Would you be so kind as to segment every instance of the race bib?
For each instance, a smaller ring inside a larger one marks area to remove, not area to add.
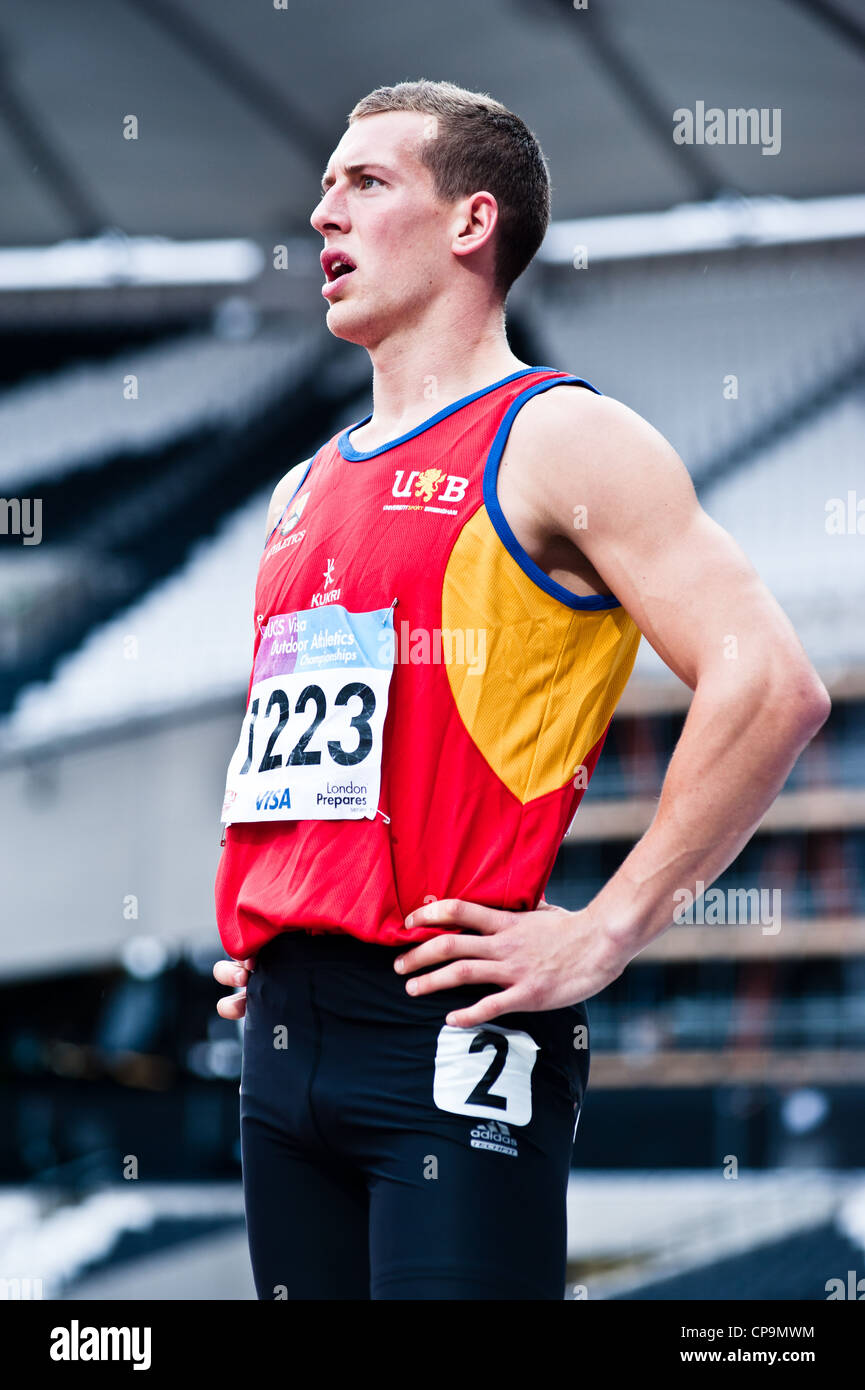
[[[224,824],[252,821],[376,818],[380,788],[383,731],[395,650],[392,607],[354,614],[334,603],[317,608],[273,616],[264,628],[255,661],[250,698],[238,743],[229,765],[221,819]]]
[[[537,1042],[525,1031],[508,1029],[488,1023],[471,1028],[443,1025],[438,1035],[434,1069],[433,1100],[438,1109],[469,1116],[493,1117],[517,1126],[527,1126],[532,1116],[531,1078],[538,1050]]]

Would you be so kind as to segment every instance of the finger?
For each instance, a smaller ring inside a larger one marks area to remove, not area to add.
[[[492,908],[460,899],[440,899],[415,909],[406,918],[405,925],[413,928],[421,926],[454,925],[464,928],[470,928],[485,933],[493,933],[516,924],[519,916],[512,912]]]
[[[418,996],[444,989],[479,983],[487,984],[507,982],[504,966],[496,962],[462,959],[424,975],[412,977],[406,984],[406,989],[409,994]]]
[[[518,987],[513,987],[495,994],[487,996],[469,1008],[449,1012],[446,1016],[446,1024],[457,1027],[474,1027],[486,1023],[499,1016],[516,1011],[525,1006],[521,1002]]]
[[[417,969],[451,959],[466,956],[485,958],[491,953],[492,943],[487,939],[468,933],[443,933],[438,936],[416,946],[403,953],[394,960],[394,967],[399,974],[406,974]]]
[[[246,990],[244,989],[232,995],[221,998],[217,1001],[216,1009],[220,1016],[229,1019],[236,1020],[244,1017],[246,1010]]]
[[[242,966],[232,960],[223,960],[216,963],[213,968],[213,974],[218,983],[228,986],[238,985],[242,986],[247,983],[249,972]]]

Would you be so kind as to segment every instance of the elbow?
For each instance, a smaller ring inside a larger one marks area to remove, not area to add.
[[[828,719],[832,706],[828,690],[815,669],[800,650],[792,653],[787,646],[767,647],[759,661],[754,664],[744,680],[740,677],[733,685],[720,679],[713,691],[723,690],[722,700],[732,700],[742,721],[752,726],[758,725],[765,736],[778,746],[787,746],[798,754],[812,740]],[[697,690],[703,685],[701,676],[697,682]]]
[[[809,666],[800,672],[787,674],[786,679],[777,690],[778,713],[790,729],[792,739],[803,747],[813,738],[828,719],[832,706],[828,690],[813,668]]]
[[[812,723],[809,738],[813,737],[826,722],[831,712],[832,706],[828,691],[822,681],[817,678],[816,686],[811,697],[809,709]]]

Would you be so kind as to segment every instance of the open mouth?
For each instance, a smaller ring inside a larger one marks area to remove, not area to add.
[[[333,250],[323,252],[321,259],[327,282],[332,283],[352,273],[356,268],[354,262],[346,254]]]

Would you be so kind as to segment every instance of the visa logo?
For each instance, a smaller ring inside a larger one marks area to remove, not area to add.
[[[256,798],[256,809],[260,811],[271,811],[291,806],[289,787],[286,787],[282,792],[281,797],[279,791],[264,792]]]

